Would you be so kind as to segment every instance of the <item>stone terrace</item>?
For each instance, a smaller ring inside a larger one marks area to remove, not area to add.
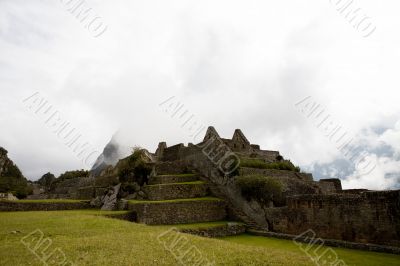
[[[245,227],[242,223],[224,221],[227,219],[227,213],[226,204],[224,200],[211,196],[206,182],[200,181],[198,176],[194,174],[168,174],[151,177],[149,181],[149,185],[145,186],[143,190],[147,196],[146,200],[129,200],[127,209],[131,211],[130,219],[136,222],[152,225],[170,225],[176,227],[183,232],[205,236],[216,237],[239,234],[245,232]]]

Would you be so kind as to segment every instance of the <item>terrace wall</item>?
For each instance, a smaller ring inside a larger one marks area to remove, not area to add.
[[[0,211],[48,211],[63,210],[67,210],[88,209],[93,208],[88,201],[70,202],[33,202],[35,201],[29,202],[7,201],[0,201]]]

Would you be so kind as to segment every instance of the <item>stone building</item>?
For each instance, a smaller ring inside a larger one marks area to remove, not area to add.
[[[231,221],[244,223],[246,227],[280,234],[298,235],[310,229],[314,231],[318,237],[362,243],[370,243],[400,247],[400,191],[370,191],[363,189],[342,190],[340,179],[332,178],[315,181],[311,173],[303,173],[277,151],[264,150],[249,141],[240,129],[235,130],[232,138],[221,138],[214,127],[209,127],[201,143],[185,145],[181,143],[169,147],[166,142],[160,142],[156,151],[152,154],[145,150],[143,155],[147,166],[152,169],[144,185],[136,183],[132,186],[128,184],[122,184],[118,197],[125,199],[112,206],[130,210],[129,220],[147,224],[181,224],[217,221]],[[57,193],[69,197],[82,199],[103,198],[108,186],[123,182],[118,174],[121,166],[127,164],[131,158],[127,157],[119,161],[114,167],[110,166],[98,176],[84,179],[68,180],[72,184],[64,184]],[[252,176],[267,177],[281,183],[283,200],[278,203],[272,201],[266,202],[246,198],[237,182],[240,177],[254,177]],[[228,223],[222,226],[222,231],[201,232],[201,235],[212,235],[219,236],[243,232],[243,225]],[[286,168],[276,167],[282,165]]]
[[[18,198],[17,198],[11,193],[0,193],[0,200],[18,200]]]
[[[396,246],[400,246],[400,191],[370,191],[363,189],[342,190],[340,179],[322,179],[318,181],[314,180],[312,174],[290,170],[268,169],[238,165],[237,171],[228,175],[221,170],[220,163],[225,154],[230,153],[235,155],[240,160],[254,160],[261,161],[267,164],[282,161],[291,162],[284,159],[278,151],[262,150],[259,145],[251,144],[240,129],[236,129],[231,139],[221,138],[214,127],[209,127],[202,142],[195,145],[191,143],[187,146],[179,144],[168,147],[165,142],[160,142],[154,155],[157,161],[154,166],[156,175],[169,174],[180,174],[193,171],[206,181],[213,195],[223,199],[227,204],[227,213],[230,218],[244,222],[253,227],[273,232],[297,235],[311,228],[319,237],[365,243],[372,243]],[[253,200],[248,201],[242,195],[235,182],[235,175],[245,176],[250,175],[258,175],[270,177],[280,181],[284,188],[285,204],[278,206],[267,205]]]

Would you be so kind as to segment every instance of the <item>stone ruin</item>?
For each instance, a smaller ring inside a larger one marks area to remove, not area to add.
[[[0,193],[0,200],[18,200],[17,196],[16,198],[12,193]]]
[[[236,129],[231,139],[221,138],[213,127],[209,127],[202,142],[195,144],[189,143],[186,147],[183,143],[167,147],[166,142],[160,142],[154,154],[146,151],[147,163],[152,170],[144,184],[135,184],[134,193],[128,194],[120,187],[109,190],[109,186],[118,182],[118,177],[114,176],[110,184],[98,182],[94,185],[87,184],[75,191],[74,197],[81,199],[94,199],[93,204],[104,209],[123,209],[130,210],[129,220],[147,224],[167,224],[196,223],[214,221],[229,220],[243,223],[248,228],[282,234],[298,235],[308,230],[313,230],[318,237],[362,243],[370,243],[400,247],[400,190],[384,191],[371,191],[363,189],[342,190],[340,179],[332,178],[315,181],[311,173],[303,173],[294,168],[290,170],[268,169],[240,164],[241,160],[257,160],[267,164],[288,161],[277,151],[262,150],[259,145],[251,144],[240,129]],[[284,201],[280,204],[267,203],[244,197],[240,188],[235,181],[238,176],[251,176],[253,175],[269,177],[282,183]],[[222,230],[228,234],[240,233],[246,230],[236,224],[232,227],[229,222]],[[110,167],[94,180],[107,180],[107,173],[116,173],[117,164],[114,168]],[[199,234],[209,236],[215,233],[203,231]]]

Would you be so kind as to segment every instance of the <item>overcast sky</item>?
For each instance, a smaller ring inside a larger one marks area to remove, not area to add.
[[[84,1],[76,10],[82,7],[91,8],[87,18],[83,19],[67,0],[28,1],[18,0],[0,0],[0,145],[7,149],[11,158],[29,179],[34,180],[49,171],[57,175],[67,170],[87,168],[44,121],[40,114],[34,112],[23,100],[37,92],[96,149],[101,151],[114,133],[120,130],[119,139],[126,146],[140,145],[154,152],[159,141],[165,141],[169,144],[194,142],[187,130],[180,126],[183,122],[164,111],[160,103],[170,98],[181,103],[199,124],[214,126],[222,137],[231,137],[235,128],[240,128],[252,143],[260,144],[263,149],[276,150],[304,170],[312,171],[316,179],[331,177],[341,178],[344,187],[377,189],[400,188],[400,109],[399,98],[400,26],[398,1],[342,1],[316,0],[306,1],[153,1]],[[333,121],[354,136],[354,143],[378,163],[370,173],[360,175],[359,171],[312,120],[294,105],[308,96],[320,104]],[[340,7],[349,2],[348,9],[341,12]],[[88,28],[88,20],[94,21]]]

